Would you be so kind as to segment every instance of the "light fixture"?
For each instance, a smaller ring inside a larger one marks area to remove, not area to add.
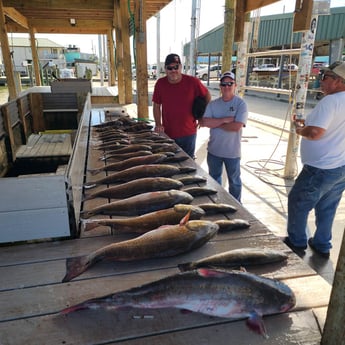
[[[70,22],[71,26],[75,26],[76,24],[76,19],[74,18],[70,18]]]

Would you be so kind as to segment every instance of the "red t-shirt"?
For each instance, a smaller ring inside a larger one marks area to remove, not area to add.
[[[192,76],[182,74],[182,78],[180,82],[175,84],[171,84],[166,77],[158,79],[155,85],[152,100],[154,103],[162,105],[162,124],[165,128],[165,132],[170,138],[174,139],[195,134],[197,130],[197,125],[192,113],[192,107],[194,99],[198,96],[205,97],[208,91],[206,87],[202,84],[200,80]]]

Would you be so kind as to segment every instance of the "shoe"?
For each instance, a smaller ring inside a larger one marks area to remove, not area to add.
[[[282,238],[282,240],[290,249],[298,255],[304,255],[305,253],[305,249],[307,249],[307,246],[296,246],[292,244],[289,238],[290,237],[286,237]]]
[[[323,252],[316,248],[313,243],[313,238],[311,238],[313,237],[309,238],[308,243],[311,249],[320,256],[326,259],[328,259],[330,257],[330,253],[329,251],[327,252]]]

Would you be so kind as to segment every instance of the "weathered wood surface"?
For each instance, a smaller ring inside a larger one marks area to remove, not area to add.
[[[66,133],[62,133],[60,134],[31,134],[26,145],[21,145],[17,152],[17,159],[26,158],[51,157],[70,156],[72,152],[71,134]]]
[[[195,197],[192,203],[196,205],[205,202],[225,202],[237,207],[238,211],[232,214],[206,216],[209,220],[240,218],[247,220],[251,223],[250,229],[238,230],[218,234],[204,246],[191,252],[174,257],[128,262],[99,262],[68,283],[61,283],[65,270],[65,258],[86,254],[107,244],[133,238],[132,234],[111,233],[109,227],[101,227],[82,234],[82,238],[70,240],[2,247],[0,251],[0,274],[2,278],[0,286],[0,344],[111,344],[189,344],[227,344],[231,343],[239,345],[258,344],[274,345],[279,344],[303,344],[314,345],[319,344],[321,338],[319,324],[323,322],[327,308],[331,286],[319,276],[276,237],[258,220],[236,201],[198,166],[190,159],[178,165],[183,166],[195,166],[197,170],[194,174],[206,176],[208,181],[204,186],[216,188],[218,192],[213,196]],[[296,307],[288,313],[264,318],[270,339],[265,339],[248,330],[244,320],[236,321],[202,315],[197,313],[184,313],[174,309],[156,310],[126,309],[115,311],[101,311],[89,310],[77,312],[65,316],[58,314],[61,309],[89,298],[97,297],[143,284],[178,272],[177,264],[195,260],[224,251],[244,247],[272,248],[288,253],[288,260],[282,263],[257,267],[245,267],[251,272],[282,280],[294,291],[297,301]],[[99,159],[101,151],[89,149],[87,167],[92,168],[103,164]],[[103,197],[83,202],[83,208],[88,209],[109,201]],[[89,182],[107,173],[103,173],[93,176],[86,172],[86,181]]]

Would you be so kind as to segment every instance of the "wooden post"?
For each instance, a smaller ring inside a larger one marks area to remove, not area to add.
[[[333,344],[341,345],[345,345],[345,310],[344,306],[345,296],[345,233],[344,233],[340,250],[336,269],[333,284],[333,286],[327,312],[327,316],[321,341],[321,345],[335,345]]]
[[[114,3],[114,12],[115,10],[114,17],[115,32],[116,46],[116,66],[118,83],[119,103],[124,105],[125,101],[125,83],[124,81],[125,77],[123,63],[123,44],[122,35],[121,20],[120,1],[116,0]]]
[[[235,15],[236,0],[225,0],[224,24],[223,48],[222,65],[222,72],[232,69],[232,56],[233,51],[232,51],[234,40]]]
[[[135,12],[135,20],[136,42],[137,72],[136,85],[137,83],[137,108],[138,118],[148,119],[148,88],[147,55],[147,47],[146,24],[146,8],[144,0],[135,0],[134,4]]]
[[[3,59],[6,75],[6,80],[8,88],[9,94],[9,100],[13,100],[17,97],[17,93],[14,74],[14,69],[11,57],[10,47],[9,46],[6,26],[5,21],[5,17],[3,9],[3,5],[2,0],[0,0],[0,41],[2,52]]]
[[[108,79],[109,77],[109,82],[110,86],[114,86],[115,84],[115,68],[114,70],[115,62],[115,56],[114,49],[115,51],[113,36],[113,30],[111,29],[109,29],[107,33],[107,45],[109,61],[109,66],[110,66],[109,70],[109,74]]]
[[[129,22],[129,14],[127,5],[120,6],[121,18],[122,35],[123,51],[123,65],[126,77],[124,81],[125,85],[125,103],[128,104],[133,102],[132,80],[130,76],[132,72],[131,63],[130,45]]]
[[[40,72],[39,59],[37,51],[36,42],[34,33],[34,29],[30,27],[29,32],[30,36],[30,40],[32,55],[32,64],[34,68],[35,84],[37,86],[41,86],[42,84],[41,76]]]

